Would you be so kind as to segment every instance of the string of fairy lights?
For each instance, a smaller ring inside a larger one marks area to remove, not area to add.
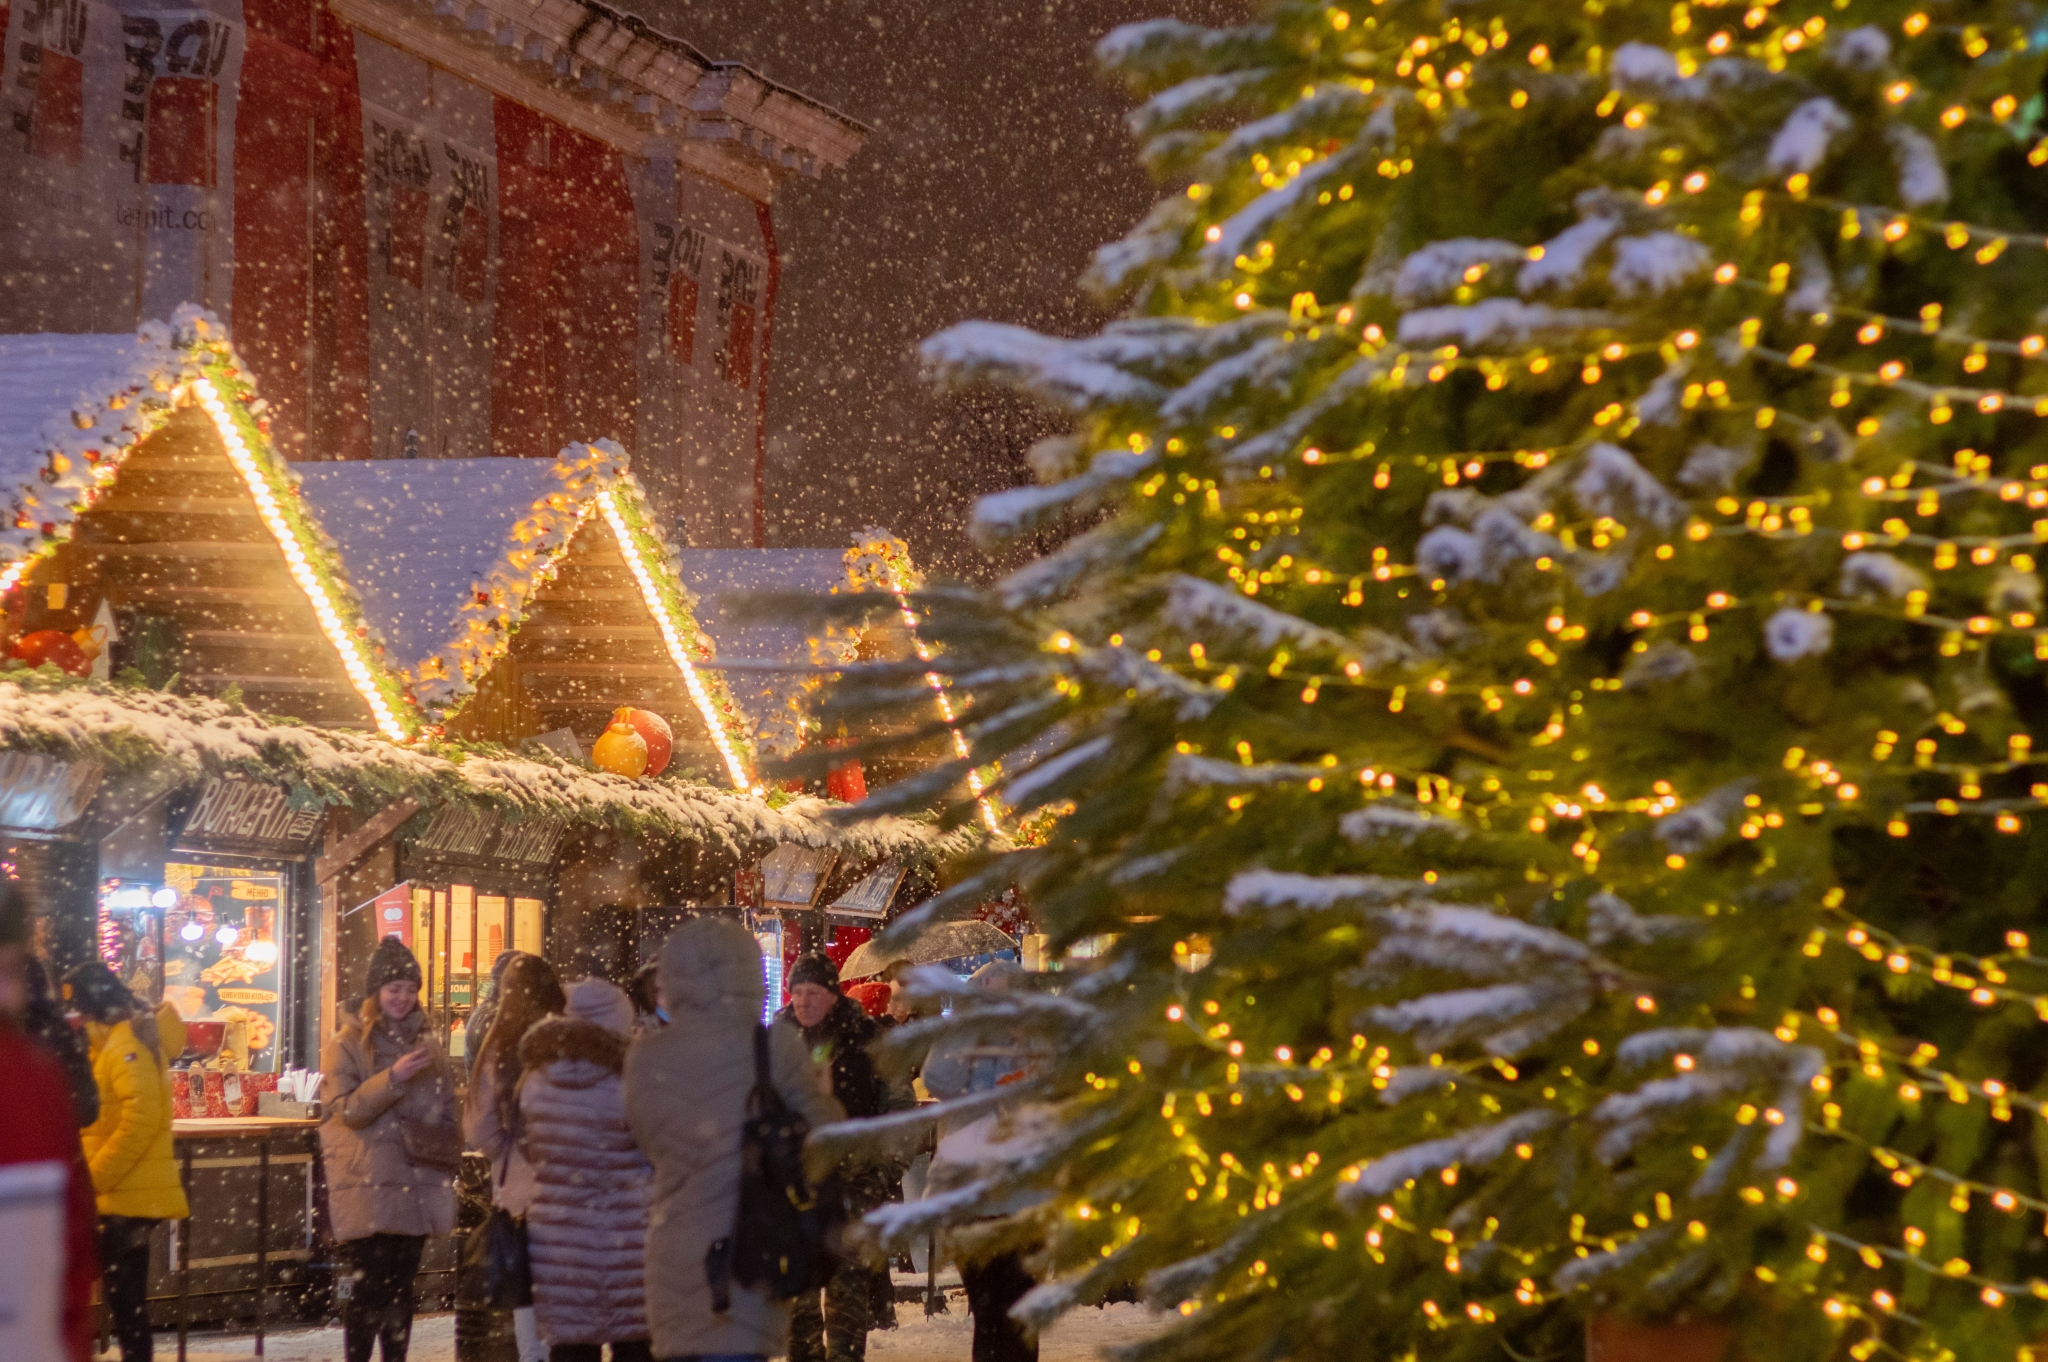
[[[1909,524],[1888,522],[1881,533],[1824,528],[1812,515],[1811,498],[1721,498],[1715,511],[1732,519],[1719,525],[1696,517],[1671,544],[1657,546],[1657,558],[1668,559],[1686,544],[1739,534],[1764,539],[1803,539],[1822,532],[1840,536],[1845,552],[1875,547],[1926,549],[1937,571],[1968,561],[1973,568],[2007,562],[2025,572],[2034,570],[2034,551],[2048,539],[2036,525],[2014,534],[1947,537],[1918,532]],[[1977,799],[1982,778],[2029,768],[2035,760],[2023,746],[2008,751],[2004,762],[1939,762],[1930,755],[1937,742],[1879,731],[1870,764],[1844,764],[1789,753],[1786,770],[1845,801],[1853,801],[1859,785],[1881,774],[1956,773],[1966,800],[1908,803],[1902,813],[1992,813],[2002,832],[2018,832],[2013,810],[2040,806],[2048,786],[2034,786],[2031,799]],[[1742,328],[1750,357],[1786,371],[1801,371],[1828,384],[1831,409],[1852,407],[1860,392],[1883,390],[1889,400],[1904,394],[1924,404],[1928,424],[1946,424],[1962,405],[1987,415],[2013,411],[2048,417],[2048,398],[1972,383],[1930,383],[1910,376],[1904,364],[1861,371],[1819,359],[1819,344],[1774,349],[1757,343],[1758,321]],[[1360,604],[1369,584],[1408,584],[1426,575],[1413,565],[1392,561],[1380,550],[1369,573],[1341,573],[1314,563],[1293,563],[1281,552],[1301,508],[1291,512],[1249,512],[1216,551],[1247,596],[1284,581],[1284,570],[1292,566],[1305,586],[1333,586],[1345,604]],[[1975,1007],[2023,1004],[2048,1021],[2048,999],[2008,984],[1996,960],[1936,955],[1882,936],[1864,923],[1816,933],[1807,950],[1838,943],[1892,973],[1918,973],[1963,993]],[[1490,391],[1499,391],[1523,375],[1554,382],[1556,373],[1569,373],[1569,361],[1546,354],[1519,356],[1466,356],[1451,346],[1427,350],[1394,350],[1374,328],[1356,341],[1363,356],[1380,367],[1380,388],[1395,389],[1445,381],[1455,372],[1478,371]],[[2048,466],[2026,479],[1989,478],[1989,458],[1984,467],[1921,465],[1863,490],[1870,500],[1911,506],[1920,517],[1937,515],[1951,497],[1993,498],[2037,511],[2048,505]],[[2045,351],[2040,335],[2011,340],[1973,336],[1944,323],[1938,306],[1914,319],[1832,304],[1824,324],[1854,323],[1859,345],[1872,346],[1891,338],[1913,338],[1962,349],[1962,374],[1983,373],[1993,355],[2035,360]],[[2014,248],[2037,248],[2045,243],[1964,223],[1936,223],[1909,213],[1838,203],[1803,193],[1788,193],[1788,199],[1840,213],[1844,238],[1870,232],[1888,244],[1907,244],[1914,231],[1936,231],[1952,250],[1969,250],[1977,264],[1993,264]],[[1905,1248],[1866,1242],[1841,1232],[1814,1226],[1805,1258],[1825,1263],[1830,1245],[1851,1251],[1868,1268],[1919,1272],[1976,1286],[1981,1302],[1996,1308],[2024,1293],[2048,1299],[2048,1283],[1995,1281],[1956,1259],[1934,1265],[1918,1257],[1926,1233],[1909,1226]],[[1389,684],[1354,667],[1314,673],[1294,668],[1286,649],[1278,649],[1266,671],[1274,679],[1300,683],[1302,703],[1314,703],[1323,685],[1346,684],[1385,693],[1394,712],[1421,696],[1485,696],[1490,710],[1532,695],[1537,686],[1530,677],[1506,684],[1463,683],[1441,675],[1416,685]],[[1836,612],[1867,612],[1937,631],[1953,639],[1981,639],[1995,633],[2026,633],[2044,648],[2044,634],[2030,610],[1956,616],[1927,609],[1929,594],[1920,590],[1899,603],[1806,594],[1799,601]],[[1928,1177],[1950,1187],[1952,1208],[1976,1195],[2004,1211],[2048,1215],[2048,1202],[2010,1188],[1967,1179],[1897,1149],[1868,1144],[1869,1155],[1901,1186]],[[1340,771],[1332,757],[1329,773],[1302,777],[1311,791],[1354,780],[1383,793],[1415,791],[1417,803],[1436,803],[1447,813],[1457,813],[1467,794],[1429,772],[1394,772],[1383,763]],[[1571,446],[1539,451],[1494,451],[1414,457],[1413,470],[1451,487],[1480,478],[1502,464],[1532,472],[1571,456]],[[1866,1304],[1834,1291],[1822,1304],[1831,1320],[1870,1319],[1873,1330],[1848,1349],[1859,1362],[1880,1354],[1908,1358],[1878,1332],[1888,1322],[1919,1324],[1884,1286],[1875,1286]],[[1532,814],[1532,829],[1541,829],[1547,816],[1582,820],[1593,811],[1655,814],[1676,806],[1662,783],[1663,796],[1628,799],[1544,793],[1527,797],[1540,811]],[[1651,342],[1615,342],[1579,359],[1579,376],[1588,388],[1600,382],[1611,367],[1655,353],[1667,360],[1699,343],[1697,334],[1674,334]],[[1679,626],[1700,642],[1714,617],[1758,604],[1720,594],[1693,608],[1670,608],[1633,615],[1629,625],[1644,632]],[[1710,391],[1709,383],[1697,383],[1685,392],[1688,411],[1702,401],[1768,428],[1780,420],[1813,428],[1820,422],[1755,403],[1745,407],[1727,391]],[[1977,1088],[1965,1088],[1961,1078],[1916,1062],[1912,1073],[1936,1084],[1954,1100],[2006,1102],[2004,1118],[2009,1118],[2012,1103],[2038,1113],[2035,1102],[2000,1090],[1996,1079],[1979,1079]],[[1367,444],[1353,451],[1299,453],[1302,464],[1377,462],[1374,487],[1383,490],[1410,465]],[[1155,496],[1173,486],[1177,504],[1194,504],[1200,513],[1215,510],[1214,483],[1188,482],[1162,470],[1143,485],[1143,495]],[[1546,622],[1546,636],[1532,640],[1532,657],[1545,666],[1557,666],[1560,645],[1585,636],[1585,629],[1562,620],[1561,611]],[[1200,645],[1192,645],[1186,671],[1229,687],[1258,668],[1209,661]],[[1463,1309],[1442,1309],[1433,1301],[1422,1308],[1434,1327],[1447,1327],[1461,1317],[1493,1322],[1497,1304],[1471,1300]],[[1421,1233],[1421,1228],[1385,1203],[1368,1238],[1368,1250],[1379,1263],[1381,1233]],[[1731,265],[1716,269],[1717,285],[1772,295],[1787,293],[1782,271],[1768,281],[1747,280]],[[1740,835],[1761,838],[1787,821],[1754,796],[1748,804]],[[1592,429],[1619,435],[1633,429],[1629,403],[1608,403],[1592,415]],[[1535,526],[1540,530],[1571,527],[1587,540],[1597,534],[1618,542],[1629,530],[1612,516],[1571,526]],[[1779,56],[1803,44],[1787,39],[1802,31],[1817,40],[1817,31],[1780,26],[1763,42]],[[1955,33],[1915,15],[1904,29],[1909,37]],[[1286,176],[1260,165],[1261,180],[1289,178],[1314,159],[1309,153],[1286,165]],[[1525,1277],[1515,1297],[1526,1306],[1543,1301],[1533,1279]],[[1989,104],[1989,117],[2003,122],[2014,112],[2011,97],[2001,96]],[[1941,120],[1949,128],[1984,114],[1951,108]],[[1936,723],[1952,738],[1967,728],[1955,715],[1942,715]],[[1203,1117],[1228,1105],[1198,1093],[1198,1109]],[[1887,764],[1893,749],[1911,745],[1912,764]],[[1467,813],[1498,813],[1493,800],[1474,798]],[[1366,1071],[1384,1065],[1384,1050],[1357,1059]],[[1197,1185],[1187,1189],[1191,1201],[1202,1194],[1200,1164],[1189,1163]],[[1876,1042],[1861,1040],[1853,1065],[1871,1066],[1865,1054]],[[1493,33],[1477,52],[1505,45],[1504,33]],[[1446,1248],[1446,1269],[1458,1273],[1458,1250]],[[2048,140],[2029,158],[2037,165],[2048,161]],[[1348,26],[1348,15],[1333,9],[1330,22],[1338,29]],[[1160,1116],[1176,1119],[1176,1098],[1169,1096]],[[1990,43],[1968,31],[1959,36],[1965,46]],[[1900,88],[1891,102],[1917,98],[1917,89]],[[1767,1283],[1777,1279],[1773,1268],[1758,1266],[1756,1275]],[[1471,82],[1467,65],[1461,80],[1443,80],[1450,89]],[[1247,769],[1254,762],[1245,743],[1236,744]],[[1833,1119],[1822,1131],[1838,1139],[1845,1137]],[[1291,1082],[1287,1097],[1299,1103],[1306,1094]],[[1268,1276],[1264,1262],[1256,1262],[1246,1276]],[[1182,1305],[1182,1313],[1194,1313],[1203,1305],[1198,1298]],[[1896,816],[1887,826],[1896,837],[1906,834]],[[1230,795],[1233,810],[1256,794]],[[1556,742],[1556,718],[1542,736]],[[1150,662],[1163,662],[1160,649],[1148,649]],[[1859,435],[1877,434],[1875,424],[1863,424]],[[1454,1238],[1449,1231],[1432,1231],[1443,1242]],[[1231,1082],[1242,1076],[1236,1063],[1231,1063]],[[1248,302],[1233,286],[1239,310]],[[1311,329],[1311,340],[1321,340],[1321,326]],[[1811,803],[1803,803],[1797,813],[1812,814]],[[1233,1092],[1228,1106],[1237,1106],[1242,1095]],[[1507,802],[1507,792],[1496,789],[1490,793]],[[1335,1247],[1335,1235],[1325,1235],[1326,1247]],[[1413,60],[1398,74],[1410,76]],[[1174,1135],[1182,1138],[1182,1124],[1175,1123]],[[1265,566],[1276,560],[1282,572]],[[1845,768],[1859,780],[1843,778]],[[1225,441],[1236,434],[1223,429]]]
[[[1737,329],[1747,359],[1821,384],[1829,412],[1841,412],[1877,395],[1892,412],[1907,398],[1929,426],[1947,425],[1965,413],[2048,416],[2048,398],[1980,380],[1993,362],[2048,358],[2048,339],[2032,334],[2014,340],[1974,335],[1949,323],[1936,303],[1915,319],[1830,302],[1808,341],[1782,348],[1760,344],[1760,317]],[[1906,815],[1984,814],[2003,832],[2021,831],[2020,812],[2048,805],[2048,782],[1986,797],[1983,783],[1997,777],[2022,778],[2037,762],[2025,733],[2006,735],[1942,711],[1919,733],[1874,732],[1868,759],[1845,760],[1792,750],[1785,755],[1783,807],[1758,793],[1745,799],[1738,834],[1756,840],[1834,807],[1866,799],[1878,782],[1954,777],[1958,798],[1904,800],[1884,823],[1894,837],[1911,833]],[[1536,833],[1564,821],[1584,827],[1572,851],[1595,867],[1595,818],[1661,816],[1683,806],[1665,781],[1640,794],[1616,797],[1594,787],[1561,791],[1551,772],[1496,772],[1479,790],[1385,761],[1355,766],[1329,756],[1317,771],[1274,782],[1242,740],[1233,746],[1251,787],[1228,795],[1234,811],[1273,787],[1346,788],[1401,796],[1455,817],[1521,819]],[[1672,366],[1701,343],[1696,331],[1607,343],[1579,356],[1464,354],[1457,346],[1399,347],[1376,325],[1357,326],[1348,306],[1331,317],[1297,295],[1289,339],[1355,345],[1381,393],[1400,393],[1476,372],[1491,393],[1528,379],[1555,386],[1573,374],[1590,390],[1653,354]],[[1150,647],[1146,658],[1227,690],[1258,675],[1300,686],[1300,702],[1314,705],[1325,686],[1344,686],[1383,697],[1393,713],[1421,701],[1481,698],[1490,710],[1518,704],[1551,706],[1552,720],[1530,743],[1558,743],[1581,707],[1550,696],[1546,675],[1588,631],[1558,609],[1530,642],[1531,671],[1511,681],[1462,679],[1445,663],[1432,676],[1395,681],[1350,664],[1319,670],[1299,666],[1286,648],[1274,649],[1269,664],[1218,659],[1194,642],[1184,663]],[[1875,530],[1821,523],[1816,496],[1716,498],[1717,522],[1699,511],[1645,558],[1669,562],[1690,545],[1736,536],[1779,541],[1834,535],[1845,552],[1912,549],[1935,569],[2010,567],[2030,575],[2048,535],[2048,519],[2009,533],[1937,534],[1898,515]],[[1370,572],[1344,572],[1294,558],[1301,506],[1229,516],[1213,555],[1247,597],[1282,587],[1332,589],[1346,606],[1361,606],[1372,587],[1444,589],[1426,572],[1379,549]],[[1836,947],[1888,975],[1921,976],[1978,1008],[2024,1006],[2048,1023],[2048,998],[2012,983],[2011,966],[2037,964],[2022,933],[2010,936],[2005,957],[1937,954],[1844,914],[1838,890],[1823,905],[1842,922],[1814,931],[1803,948],[1812,957]],[[1980,266],[1993,267],[2015,250],[2048,250],[2048,239],[1818,195],[1797,175],[1781,191],[1752,191],[1740,200],[1743,220],[1754,222],[1768,202],[1837,214],[1840,235],[1909,250],[1927,235]],[[1986,1102],[1998,1120],[2042,1116],[2040,1103],[1991,1079],[1968,1080],[1932,1064],[1937,1052],[1924,1042],[1883,1042],[1857,1033],[1827,1008],[1809,1014],[1843,1052],[1830,1063],[1835,1072],[1898,1078],[1900,1102],[1915,1103],[1932,1092],[1954,1102]],[[1256,1072],[1211,1005],[1200,1022],[1177,1004],[1168,1019],[1185,1022],[1225,1056],[1226,1095],[1169,1093],[1160,1112],[1190,1155],[1187,1199],[1227,1199],[1227,1180],[1204,1169],[1233,1167],[1231,1155],[1212,1160],[1186,1132],[1192,1120],[1243,1108],[1248,1081],[1270,1069],[1291,1104],[1318,1100],[1284,1052]],[[1865,501],[1930,521],[1963,497],[2030,513],[2048,508],[2048,464],[2022,478],[1992,475],[1992,458],[1963,449],[1954,468],[1918,461],[1862,485]],[[1922,586],[1891,600],[1812,592],[1778,592],[1768,603],[1878,617],[1940,632],[1947,657],[2001,634],[2027,638],[2048,657],[2048,633],[2032,608],[1959,615],[1931,608],[1932,591]],[[2001,1309],[2018,1297],[2048,1298],[2048,1283],[2001,1281],[1960,1258],[1926,1259],[1927,1230],[1908,1225],[1900,1246],[1867,1242],[1843,1231],[1814,1224],[1803,1255],[1817,1265],[1843,1249],[1871,1272],[1915,1273],[1974,1288],[1985,1306]],[[1410,475],[1453,489],[1506,466],[1527,474],[1556,466],[1579,451],[1585,441],[1535,448],[1391,457],[1368,443],[1352,450],[1302,449],[1301,466],[1373,464],[1376,490]],[[1433,39],[1419,35],[1396,69],[1430,113],[1474,91],[1474,64],[1460,57],[1441,72],[1421,59],[1461,40],[1475,58],[1552,66],[1547,48],[1507,53],[1508,38],[1498,22],[1449,22]],[[1902,1189],[1928,1178],[1946,1187],[1953,1211],[1982,1200],[2001,1213],[2048,1216],[2048,1201],[2019,1189],[1963,1176],[1905,1150],[1863,1140],[1841,1128],[1841,1108],[1830,1100],[1815,1135],[1853,1141]],[[1842,1286],[1820,1293],[1829,1319],[1868,1325],[1847,1351],[1856,1359],[1917,1356],[1884,1336],[1887,1326],[1925,1324],[1900,1304],[1901,1287],[1866,1282],[1859,1298]],[[1706,54],[1746,49],[1778,70],[1797,52],[1817,52],[1828,20],[1784,23],[1760,5],[1726,28],[1703,40]],[[1701,643],[1728,615],[1765,606],[1719,591],[1696,604],[1637,611],[1628,619],[1640,642],[1668,629]],[[1681,389],[1684,409],[1706,406],[1732,420],[1819,432],[1827,419],[1737,397],[1726,382],[1705,376]],[[1458,1276],[1461,1251],[1483,1240],[1425,1227],[1390,1201],[1377,1209],[1365,1248],[1380,1263],[1387,1233],[1426,1234],[1445,1247],[1446,1272]],[[1324,1058],[1314,1071],[1329,1079],[1327,1101],[1340,1106],[1347,1092],[1368,1091],[1390,1056],[1357,1037],[1351,1055]],[[1217,484],[1167,466],[1140,485],[1144,497],[1167,495],[1196,519],[1218,517]],[[1632,532],[1617,516],[1561,524],[1550,513],[1533,530],[1558,536],[1561,552],[1540,571],[1562,570],[1580,540],[1603,550]],[[2024,35],[1996,36],[1914,14],[1899,29],[1904,40],[1955,41],[1969,57],[2025,45]],[[1943,107],[1937,120],[1950,131],[1983,119],[2011,129],[2019,101],[2003,92]],[[1268,1198],[1239,1207],[1240,1215],[1296,1199],[1291,1182],[1314,1178],[1314,1164],[1297,1161],[1284,1181],[1272,1166],[1235,1170]],[[1747,277],[1731,262],[1712,269],[1716,286],[1776,300],[1791,289],[1791,263],[1774,265],[1766,278]],[[1935,380],[1877,347],[1893,341],[1926,344],[1954,354],[1962,378]],[[1495,1320],[1506,1296],[1422,1306],[1432,1328]],[[1634,402],[1617,399],[1593,406],[1587,438],[1625,438],[1641,421]],[[1270,190],[1293,179],[1319,158],[1313,148],[1254,160],[1259,183]],[[1874,358],[1867,368],[1823,356],[1824,340],[1845,324]],[[1709,189],[1712,176],[1700,171],[1644,192],[1648,205]],[[1651,112],[1615,93],[1597,111],[1640,128]],[[1787,1179],[1771,1189],[1744,1188],[1744,1201],[1794,1203],[1802,1190]],[[1273,250],[1265,244],[1236,261],[1252,281],[1272,267]],[[1256,301],[1255,284],[1232,281],[1221,290],[1230,307],[1244,312]],[[1660,1202],[1635,1215],[1635,1233],[1672,1218],[1674,1209],[1660,1192]],[[2003,749],[2000,757],[1969,761],[1947,754],[1949,742]],[[1265,1261],[1245,1266],[1241,1291],[1276,1285]],[[1909,80],[1884,92],[1893,105],[1908,106],[1927,96]],[[1528,1307],[1545,1300],[1532,1275],[1516,1285],[1513,1300]],[[1701,9],[1682,5],[1673,8],[1673,33],[1685,34]],[[1850,412],[1858,438],[1878,434],[1882,418]],[[1577,1255],[1588,1252],[1585,1225],[1575,1217],[1568,1236]],[[1591,1239],[1607,1252],[1630,1239],[1629,1229]],[[1332,8],[1329,22],[1340,34],[1352,24],[1348,11]],[[1389,179],[1408,173],[1412,163],[1396,160],[1380,166]],[[2048,138],[2027,154],[2034,166],[2048,165]],[[1225,426],[1212,448],[1227,450],[1241,433]],[[1284,462],[1260,467],[1261,478],[1285,481]],[[1780,1280],[1779,1270],[1759,1264],[1755,1275],[1766,1284]],[[1597,690],[1621,686],[1618,676],[1581,682]],[[1692,75],[1693,55],[1679,52],[1679,75]],[[1349,184],[1319,200],[1351,199]],[[1165,441],[1168,455],[1188,448],[1177,438]],[[1183,1315],[1204,1308],[1196,1297],[1181,1305]],[[1325,1248],[1339,1247],[1334,1231],[1322,1236]],[[1511,106],[1523,108],[1528,96],[1517,90]],[[1798,1034],[1796,1017],[1778,1030]],[[1370,94],[1372,81],[1347,82]],[[1116,1079],[1089,1077],[1106,1090]]]

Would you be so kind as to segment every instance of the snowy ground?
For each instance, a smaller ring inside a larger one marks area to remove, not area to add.
[[[951,1292],[949,1313],[926,1319],[920,1302],[898,1305],[899,1328],[869,1334],[867,1356],[870,1362],[968,1362],[973,1327],[962,1294]],[[1040,1362],[1095,1362],[1107,1348],[1143,1340],[1163,1326],[1159,1318],[1139,1305],[1123,1304],[1079,1310],[1058,1324],[1041,1339]],[[342,1362],[342,1342],[339,1327],[271,1333],[265,1340],[264,1362]],[[433,1314],[416,1321],[409,1362],[454,1362],[454,1316]],[[249,1362],[255,1355],[251,1336],[193,1335],[188,1342],[187,1362]],[[176,1335],[159,1335],[155,1351],[159,1362],[176,1362]]]

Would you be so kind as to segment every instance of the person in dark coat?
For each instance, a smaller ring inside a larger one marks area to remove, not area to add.
[[[27,1037],[39,1043],[61,1064],[69,1084],[80,1128],[95,1124],[99,1115],[99,1095],[86,1036],[70,1024],[42,961],[28,954],[25,963],[26,1000],[19,1027]]]
[[[790,972],[790,1002],[776,1021],[798,1029],[816,1064],[828,1070],[833,1094],[850,1120],[877,1116],[889,1108],[888,1093],[868,1051],[881,1029],[854,1001],[841,993],[837,965],[823,953],[809,953],[797,959]],[[847,1261],[822,1291],[803,1294],[792,1301],[789,1362],[854,1362],[865,1357],[866,1334],[876,1323],[872,1300],[874,1278],[881,1264]],[[852,1156],[836,1170],[851,1218],[859,1216],[888,1199],[888,1170],[871,1158]]]

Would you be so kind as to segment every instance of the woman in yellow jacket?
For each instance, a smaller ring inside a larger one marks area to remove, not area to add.
[[[184,1049],[185,1030],[174,1009],[167,1005],[153,1016],[104,963],[92,962],[76,967],[66,978],[66,998],[85,1020],[93,1071],[100,1096],[100,1117],[80,1134],[96,1194],[104,1291],[124,1362],[152,1362],[152,1340],[146,1301],[151,1236],[160,1220],[188,1218],[189,1208],[173,1150],[171,1079],[167,1062]]]

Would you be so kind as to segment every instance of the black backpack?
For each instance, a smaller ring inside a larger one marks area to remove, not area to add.
[[[841,1263],[833,1248],[844,1220],[843,1198],[833,1178],[818,1188],[811,1187],[804,1171],[803,1148],[810,1129],[808,1121],[788,1107],[771,1082],[768,1028],[754,1028],[755,1082],[747,1101],[741,1140],[742,1167],[738,1210],[733,1235],[710,1246],[706,1265],[716,1313],[729,1309],[731,1281],[737,1281],[779,1301],[823,1288]]]

